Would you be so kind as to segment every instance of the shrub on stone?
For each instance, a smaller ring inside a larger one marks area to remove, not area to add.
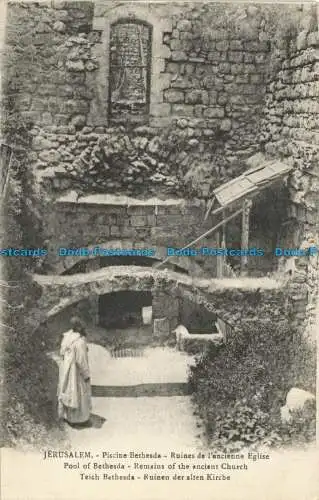
[[[193,390],[193,397],[198,413],[203,420],[207,439],[212,447],[227,449],[262,444],[274,446],[280,443],[302,442],[311,440],[314,436],[311,417],[304,423],[305,429],[298,423],[293,431],[281,424],[280,415],[280,408],[284,403],[287,392],[293,385],[315,392],[315,353],[298,332],[294,332],[284,321],[275,325],[261,321],[260,326],[257,330],[248,325],[220,351],[210,350],[200,358],[190,372],[190,384]]]

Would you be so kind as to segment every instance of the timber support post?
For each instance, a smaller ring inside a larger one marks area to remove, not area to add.
[[[247,199],[243,201],[242,210],[242,224],[241,245],[241,249],[246,251],[249,247],[249,230],[250,214],[252,203],[251,199]],[[248,255],[241,255],[241,276],[247,276],[248,272]]]

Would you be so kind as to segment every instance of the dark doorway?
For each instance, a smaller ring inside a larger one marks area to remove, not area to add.
[[[283,224],[287,221],[288,191],[287,187],[280,184],[267,188],[260,192],[253,202],[250,214],[249,241],[249,248],[258,248],[264,251],[264,256],[256,256],[252,255],[248,257],[248,267],[249,275],[258,277],[267,275],[267,273],[275,271],[279,260],[274,255],[274,250],[279,240]],[[240,216],[226,225],[226,245],[228,248],[241,249],[241,229],[242,225]],[[226,260],[238,274],[240,271],[241,260],[240,256],[228,256]]]
[[[113,327],[122,328],[127,328],[133,326],[139,327],[143,325],[142,308],[152,306],[152,296],[151,292],[141,291],[122,291],[120,292],[106,294],[99,297],[99,322],[100,326],[109,328]]]
[[[194,303],[184,298],[180,302],[180,315],[179,319],[180,323],[184,325],[188,329],[189,333],[200,333],[207,334],[216,332],[216,328],[215,323],[217,320],[217,315],[214,313],[209,311],[202,305]]]

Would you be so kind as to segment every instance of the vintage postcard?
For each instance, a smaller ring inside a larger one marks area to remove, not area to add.
[[[67,0],[16,0],[1,2],[1,178],[0,319],[1,339],[1,499],[6,500],[191,500],[319,500],[319,467],[316,440],[316,375],[319,316],[319,113],[318,10],[316,2],[259,2]]]

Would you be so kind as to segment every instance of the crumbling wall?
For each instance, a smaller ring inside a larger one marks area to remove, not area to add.
[[[98,192],[125,192],[139,196],[156,191],[177,196],[192,196],[209,197],[211,189],[240,173],[245,167],[244,160],[260,148],[255,134],[259,127],[265,92],[265,79],[270,55],[269,14],[267,8],[247,5],[187,4],[187,8],[178,4],[126,4],[125,8],[114,3],[107,5],[97,2],[55,1],[36,3],[11,2],[8,7],[7,60],[15,87],[14,94],[22,118],[32,124],[33,143],[29,155],[30,167],[37,172],[38,182],[44,181],[44,191],[59,192],[70,189]],[[107,61],[110,48],[108,44],[110,23],[130,15],[153,26],[152,65],[149,118],[151,128],[132,132],[109,128],[108,95],[109,67]],[[13,70],[19,66],[19,75]]]
[[[121,204],[117,203],[117,198],[112,196],[113,202],[104,197],[104,202],[80,202],[60,201],[56,203],[55,209],[46,218],[46,235],[48,247],[48,256],[42,261],[47,272],[62,272],[64,264],[67,269],[70,261],[74,265],[74,259],[57,255],[59,247],[70,248],[78,248],[100,246],[104,248],[139,248],[152,249],[155,253],[155,259],[164,260],[167,256],[167,247],[181,248],[212,227],[211,219],[204,220],[206,208],[205,203],[199,200],[191,202],[181,200],[177,203],[173,200],[162,201],[154,199],[153,203],[148,202],[136,204],[136,200],[128,199]],[[203,272],[207,271],[214,276],[216,269],[216,257],[204,257],[198,252],[198,256],[172,257],[171,262],[184,269],[192,275],[199,275],[202,267]],[[195,247],[207,246],[212,247],[216,246],[214,235],[201,240]]]
[[[315,50],[318,46],[318,23],[316,13],[316,6],[306,6],[299,12],[299,16],[286,20],[286,26],[282,26],[274,43],[267,84],[265,106],[264,110],[265,120],[262,139],[265,144],[265,150],[270,155],[283,158],[295,168],[289,179],[290,201],[290,217],[296,220],[306,228],[310,229],[318,223],[318,173],[318,146],[319,142],[318,127],[319,123],[318,114],[319,110],[318,99],[318,64]]]
[[[319,138],[318,99],[319,95],[317,50],[318,46],[318,29],[317,6],[312,4],[302,6],[290,16],[284,19],[282,25],[278,25],[271,58],[267,84],[264,114],[265,114],[260,141],[264,143],[266,154],[271,157],[281,158],[287,163],[293,166],[293,171],[288,180],[289,197],[287,207],[287,225],[280,245],[294,248],[314,246],[319,247]],[[316,302],[318,295],[318,256],[297,259],[291,278],[290,297],[292,301],[292,314],[296,313],[294,320],[300,326],[307,329],[313,326]]]

